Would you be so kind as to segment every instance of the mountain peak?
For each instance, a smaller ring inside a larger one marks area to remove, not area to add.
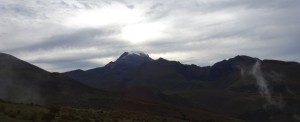
[[[245,55],[238,55],[233,58],[230,59],[235,60],[261,60],[255,57],[252,57]]]
[[[120,59],[127,58],[125,57],[132,56],[145,57],[151,58],[149,56],[149,55],[141,51],[132,51],[128,52],[124,52],[119,58]]]
[[[107,66],[114,67],[112,68],[117,67],[125,67],[123,66],[135,67],[140,65],[146,62],[150,61],[154,60],[153,59],[149,57],[149,55],[143,52],[139,51],[133,51],[129,52],[125,52],[114,62],[109,63]]]
[[[142,58],[150,60],[152,60],[149,56],[149,55],[141,51],[131,51],[129,52],[125,52],[116,60],[119,61],[117,60],[122,60],[130,58]]]
[[[234,66],[232,65],[239,66],[252,66],[255,62],[260,61],[261,61],[261,60],[257,58],[244,55],[238,55],[234,57],[227,60],[224,60],[220,62],[218,62],[215,64],[213,65],[230,65]]]
[[[4,58],[3,59],[5,58],[16,59],[14,56],[4,53],[1,53],[0,51],[0,58]]]
[[[136,55],[143,56],[147,56],[149,55],[141,51],[131,51],[127,53],[130,55]]]

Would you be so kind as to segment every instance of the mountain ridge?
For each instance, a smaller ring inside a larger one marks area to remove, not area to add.
[[[292,118],[293,114],[284,113],[283,111],[300,115],[300,110],[296,109],[300,102],[300,77],[298,74],[300,71],[300,64],[297,62],[290,62],[275,60],[263,60],[243,55],[239,55],[232,58],[218,62],[210,66],[202,67],[195,65],[191,65],[183,64],[177,61],[171,61],[161,58],[144,63],[127,71],[127,73],[113,72],[118,70],[105,69],[105,67],[100,68],[102,72],[95,73],[96,75],[87,79],[81,81],[81,82],[96,88],[105,89],[126,89],[134,87],[144,87],[152,89],[157,89],[165,93],[172,95],[177,95],[208,110],[216,112],[230,116],[234,116],[248,120],[258,122],[276,122],[283,118]],[[259,113],[263,114],[258,118],[254,117]],[[118,69],[122,71],[124,69]]]
[[[132,87],[118,91],[114,90],[109,91],[100,89],[96,89],[85,85],[63,74],[57,73],[51,73],[44,70],[10,55],[0,55],[0,65],[7,68],[0,68],[0,121],[5,114],[13,115],[10,110],[7,109],[6,104],[3,108],[2,100],[18,103],[26,103],[42,105],[46,107],[58,107],[57,111],[65,112],[71,108],[78,110],[86,109],[85,112],[89,111],[93,112],[95,109],[107,111],[125,111],[125,113],[132,111],[160,117],[165,117],[174,118],[182,121],[191,120],[197,121],[209,119],[232,121],[242,121],[238,119],[217,114],[213,112],[207,111],[200,107],[180,97],[172,95],[169,95],[151,88],[139,87]],[[14,118],[14,116],[19,116],[19,114],[12,116],[7,116],[13,120],[17,120],[21,118]],[[26,107],[25,112],[35,107]],[[17,104],[11,104],[10,106],[20,106]],[[85,113],[85,118],[91,119]],[[77,118],[68,118],[72,121]],[[202,116],[197,116],[193,113],[195,113]],[[33,113],[32,116],[37,115]]]
[[[237,119],[236,121],[243,120],[259,122],[275,122],[296,121],[295,115],[300,115],[300,109],[296,109],[300,104],[300,77],[298,74],[300,71],[300,64],[296,62],[287,62],[275,60],[262,60],[246,56],[238,56],[218,62],[212,66],[202,67],[195,65],[191,65],[183,64],[177,61],[171,61],[161,58],[154,60],[149,60],[148,56],[141,58],[140,55],[132,54],[130,58],[123,60],[128,54],[121,56],[119,61],[114,61],[109,65],[85,71],[81,70],[77,70],[72,72],[75,77],[69,77],[70,74],[52,73],[9,55],[0,55],[0,92],[0,99],[23,103],[32,103],[45,105],[68,106],[78,108],[87,108],[117,110],[133,111],[174,118],[190,121],[206,121],[206,115],[213,120],[220,120],[229,121],[232,117]],[[142,62],[137,65],[132,65],[135,61]]]
[[[207,66],[201,67],[193,64],[189,65],[187,64],[183,64],[177,61],[171,61],[161,58],[154,60],[149,57],[149,55],[143,54],[150,58],[149,60],[142,60],[140,64],[135,65],[134,63],[129,61],[130,63],[126,62],[124,67],[112,69],[107,67],[112,67],[115,63],[118,64],[118,61],[122,61],[121,59],[130,53],[125,52],[115,61],[113,61],[102,67],[95,68],[90,70],[82,71],[73,71],[64,73],[84,83],[93,87],[101,88],[110,87],[115,87],[117,86],[112,84],[120,84],[120,86],[118,87],[130,85],[130,82],[136,82],[133,84],[140,84],[143,80],[148,85],[154,81],[160,84],[162,79],[166,79],[165,81],[173,80],[174,82],[178,80],[178,86],[186,84],[184,81],[194,81],[217,82],[221,86],[214,85],[217,87],[221,87],[226,88],[233,84],[228,82],[234,81],[241,80],[241,74],[242,70],[251,70],[251,69],[257,61],[266,62],[280,62],[284,64],[291,62],[287,62],[272,60],[262,60],[248,56],[244,55],[238,55],[232,58],[218,62],[217,62],[211,66]],[[299,63],[295,62],[294,65],[299,65]],[[204,87],[198,85],[195,87]],[[233,76],[231,78],[227,76]],[[185,86],[188,87],[193,87],[191,86]],[[162,74],[158,74],[161,72]],[[225,83],[221,83],[221,81]]]

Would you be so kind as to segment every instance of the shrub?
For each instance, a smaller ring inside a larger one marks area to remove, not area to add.
[[[3,112],[5,111],[6,107],[6,106],[1,105],[0,107],[0,111]]]

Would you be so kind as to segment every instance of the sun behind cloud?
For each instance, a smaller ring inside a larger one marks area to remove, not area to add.
[[[78,12],[75,12],[74,16],[68,17],[64,23],[67,27],[72,28],[99,28],[116,27],[120,29],[120,34],[116,35],[116,38],[122,40],[127,41],[133,44],[156,40],[164,37],[163,31],[165,26],[161,23],[156,22],[147,22],[147,18],[146,11],[142,8],[137,8],[125,6],[124,4],[115,3],[115,4],[108,5],[100,8],[84,10],[78,10]]]
[[[74,15],[66,19],[65,24],[70,27],[90,28],[97,28],[105,26],[118,25],[122,25],[130,23],[134,23],[140,21],[141,19],[142,11],[136,10],[129,8],[123,4],[115,3],[116,4],[107,5],[99,8],[89,9],[83,9],[73,13]]]
[[[163,31],[164,31],[164,25],[163,25],[160,23],[139,23],[141,24],[136,24],[128,25],[122,29],[121,39],[123,39],[132,43],[135,44],[139,43],[152,41],[161,39],[167,36],[166,35]]]

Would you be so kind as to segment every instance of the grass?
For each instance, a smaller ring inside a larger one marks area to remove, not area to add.
[[[31,104],[27,104],[13,103],[8,102],[0,101],[0,122],[186,122],[190,121],[205,122],[241,122],[241,120],[236,119],[214,114],[209,112],[190,110],[184,110],[186,112],[180,113],[186,118],[182,118],[167,116],[153,114],[134,111],[122,110],[114,110],[94,109],[90,109],[67,107],[48,107]],[[182,108],[178,107],[181,111],[187,108]],[[184,119],[189,118],[191,119]]]
[[[46,107],[30,104],[20,104],[5,102],[1,101],[0,104],[0,121],[3,122],[153,122],[151,121],[160,122],[186,122],[180,119],[172,118],[157,116],[141,113],[126,111],[103,110],[97,109],[81,109],[69,107],[62,107],[58,108],[52,107]]]

